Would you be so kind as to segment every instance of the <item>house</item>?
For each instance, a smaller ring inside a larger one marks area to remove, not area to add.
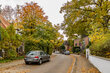
[[[10,24],[9,25],[8,21],[5,20],[1,14],[0,15],[0,26],[3,28],[7,28]],[[3,49],[1,50],[0,51],[0,57],[3,56],[4,49]],[[0,38],[1,40],[1,35]]]
[[[4,28],[8,27],[10,24],[8,23],[9,22],[5,20],[1,14],[0,15],[0,26]]]
[[[85,37],[81,39],[82,38],[76,39],[74,41],[74,47],[80,47],[80,49],[85,49],[89,43],[89,37],[87,36]]]
[[[0,25],[2,28],[6,28],[10,25],[8,21],[7,22],[1,14],[0,15]],[[23,52],[24,54],[24,44],[20,44],[22,45],[16,49],[16,51],[20,56]],[[1,57],[3,52],[4,52],[3,48],[1,51],[0,49],[0,55]],[[0,38],[1,38],[1,37],[0,36]]]

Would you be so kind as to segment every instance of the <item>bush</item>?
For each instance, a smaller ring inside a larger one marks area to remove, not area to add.
[[[17,53],[15,49],[9,49],[5,51],[5,60],[7,58],[8,59],[12,59],[16,57],[17,57]]]
[[[86,49],[84,49],[83,52],[83,54],[87,55],[86,54]]]
[[[91,46],[91,42],[89,40],[89,44],[85,47],[88,48]]]
[[[110,58],[110,37],[109,39],[110,35],[110,34],[105,34],[107,35],[103,35],[105,36],[99,40],[98,40],[94,42],[93,43],[90,47],[91,53],[91,54],[99,56],[106,57]]]
[[[62,49],[60,50],[65,50],[65,47],[63,43],[60,48]]]
[[[42,50],[46,52],[46,53],[51,55],[53,50],[53,44],[48,40],[41,39],[37,40],[31,37],[28,37],[30,38],[26,40],[25,43],[25,53],[26,53],[33,50]]]

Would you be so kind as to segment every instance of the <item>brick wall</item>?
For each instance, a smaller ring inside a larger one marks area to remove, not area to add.
[[[82,46],[82,45],[80,41],[82,39],[77,39],[75,40],[74,41],[74,46]],[[89,43],[89,39],[90,38],[87,37],[83,38],[83,40],[85,43],[85,48]]]

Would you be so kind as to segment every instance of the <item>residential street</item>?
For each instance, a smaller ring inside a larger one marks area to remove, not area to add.
[[[0,0],[0,73],[110,73],[110,0]]]
[[[17,67],[13,67],[7,70],[2,71],[8,73],[8,72],[13,73],[20,72],[24,73],[22,72],[26,73],[24,72],[29,73],[67,73],[69,69],[69,68],[71,65],[73,61],[72,57],[69,55],[65,55],[59,54],[53,58],[52,57],[50,62],[43,63],[42,65],[38,65],[34,63],[35,64],[25,65],[26,64],[15,66]]]

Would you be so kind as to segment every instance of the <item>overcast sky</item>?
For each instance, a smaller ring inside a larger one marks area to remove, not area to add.
[[[67,2],[67,0],[5,0],[0,0],[0,4],[1,4],[3,8],[5,5],[11,5],[9,6],[15,7],[17,5],[23,5],[27,2],[29,2],[33,1],[37,3],[38,3],[38,6],[39,4],[42,9],[43,7],[43,9],[46,14],[44,15],[46,15],[50,18],[47,19],[51,22],[53,23],[51,24],[55,24],[62,23],[63,19],[63,14],[61,14],[59,13],[60,9],[61,8],[63,4]],[[66,36],[64,39],[66,40]],[[68,1],[72,1],[70,0],[68,0]],[[60,31],[61,33],[63,32],[61,31]]]

